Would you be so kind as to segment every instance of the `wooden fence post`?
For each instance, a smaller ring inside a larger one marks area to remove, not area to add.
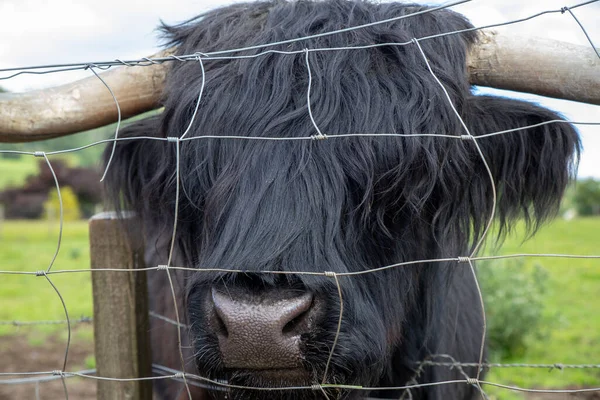
[[[139,228],[135,227],[136,217],[129,216],[123,220],[118,219],[116,213],[107,212],[95,215],[90,222],[90,236],[94,321],[95,351],[97,376],[114,378],[139,378],[152,376],[146,274],[142,272],[98,271],[102,269],[135,269],[144,267],[142,235]],[[98,380],[96,397],[100,400],[141,400],[152,399],[152,384],[151,380],[122,382]]]
[[[4,205],[2,204],[0,204],[0,238],[2,237],[3,231],[3,227],[5,219],[5,212]]]

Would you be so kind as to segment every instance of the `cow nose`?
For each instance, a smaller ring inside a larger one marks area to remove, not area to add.
[[[313,294],[307,293],[292,296],[288,295],[282,296],[280,292],[269,291],[257,294],[235,292],[234,297],[229,293],[224,293],[213,288],[211,297],[213,310],[211,325],[218,339],[223,363],[226,368],[247,369],[276,369],[301,367],[300,335],[311,330],[317,311],[313,301]]]

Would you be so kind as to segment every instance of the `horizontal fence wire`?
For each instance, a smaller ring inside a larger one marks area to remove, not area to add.
[[[10,79],[22,74],[46,74],[66,71],[83,70],[94,68],[105,70],[114,66],[149,66],[169,62],[178,61],[182,62],[189,61],[197,61],[199,57],[203,59],[224,60],[260,57],[269,54],[285,54],[290,55],[303,53],[305,50],[292,51],[266,50],[254,55],[227,55],[237,53],[304,41],[313,38],[326,35],[337,34],[379,24],[383,24],[397,20],[442,9],[448,8],[472,1],[470,0],[462,0],[426,10],[422,12],[409,14],[405,16],[379,21],[375,23],[353,27],[318,35],[312,35],[290,40],[240,48],[224,50],[216,52],[201,52],[184,55],[170,55],[162,57],[151,58],[145,57],[133,60],[115,60],[43,65],[24,67],[1,68],[0,73],[18,71],[11,75],[0,76],[0,80]],[[422,41],[469,32],[500,27],[525,22],[545,15],[559,13],[563,14],[568,11],[572,14],[571,10],[598,2],[600,0],[590,0],[570,6],[540,12],[527,17],[504,22],[448,32],[417,38],[417,40]],[[321,48],[309,49],[314,52],[361,49],[390,46],[408,46],[412,41],[403,42],[381,43],[363,46],[332,48]],[[595,47],[584,27],[580,24],[581,28],[596,52]],[[39,69],[45,69],[45,71],[35,71]]]
[[[190,385],[215,390],[239,389],[264,391],[301,390],[310,390],[319,391],[323,388],[348,389],[368,392],[386,390],[393,391],[461,383],[471,385],[480,384],[499,387],[523,392],[536,393],[588,393],[600,390],[600,388],[558,389],[533,389],[507,385],[470,378],[420,384],[398,386],[376,387],[369,387],[357,385],[329,384],[316,384],[308,386],[286,387],[257,387],[233,385],[221,380],[214,380],[190,373],[174,370],[170,368],[153,364],[152,368],[156,376],[140,378],[111,378],[96,376],[96,370],[92,369],[81,371],[67,372],[58,370],[32,373],[23,373],[5,374],[5,376],[11,375],[15,376],[38,375],[38,377],[4,379],[0,380],[0,384],[12,385],[21,384],[41,383],[68,378],[81,378],[93,380],[108,380],[118,382],[127,382],[145,380],[171,379],[182,382],[184,376],[188,379]],[[439,363],[443,366],[449,366],[453,367],[479,365],[478,363]],[[537,364],[525,365],[516,364],[515,368],[538,368]],[[589,368],[599,368],[595,365],[590,365]],[[586,365],[572,367],[575,368],[586,367]]]
[[[128,272],[136,272],[159,271],[173,270],[193,272],[217,272],[246,274],[251,273],[273,275],[299,275],[330,276],[327,271],[322,272],[308,271],[275,271],[271,270],[259,271],[240,269],[214,268],[204,268],[200,270],[192,267],[184,267],[159,265],[155,267],[148,267],[133,269],[104,268],[101,270],[80,269],[64,270],[57,270],[46,273],[43,271],[22,271],[0,270],[0,274],[13,275],[27,275],[38,276],[64,274],[79,273]],[[425,259],[398,263],[361,271],[342,273],[335,273],[338,277],[368,274],[383,271],[389,269],[418,264],[441,262],[453,262],[468,263],[469,261],[492,260],[523,258],[556,258],[579,259],[600,259],[600,255],[547,254],[540,253],[530,254],[519,253],[517,254],[512,254],[492,256],[473,256],[475,257],[461,256],[438,259]]]
[[[60,292],[49,278],[53,275],[60,274],[90,273],[90,269],[60,270],[52,267],[61,248],[63,216],[60,184],[53,169],[49,156],[77,152],[93,146],[113,144],[113,151],[117,142],[136,140],[153,140],[164,141],[166,145],[174,144],[177,158],[177,196],[179,196],[179,145],[185,141],[206,139],[235,140],[291,141],[346,139],[362,137],[435,137],[470,141],[474,144],[487,171],[492,188],[496,189],[496,183],[478,142],[498,135],[523,134],[526,129],[551,124],[564,124],[599,126],[600,122],[584,121],[579,122],[556,120],[495,132],[472,134],[454,107],[446,89],[429,65],[427,56],[421,48],[420,42],[451,35],[525,22],[549,14],[566,14],[575,20],[599,58],[599,54],[592,39],[573,11],[599,1],[594,0],[556,9],[542,11],[528,17],[496,24],[449,32],[417,38],[401,43],[380,43],[361,46],[332,48],[309,48],[297,51],[283,51],[270,49],[275,46],[304,41],[321,36],[339,34],[455,6],[471,0],[463,0],[399,17],[325,33],[256,46],[177,56],[171,55],[163,57],[48,65],[0,69],[0,81],[24,74],[46,74],[64,71],[89,69],[109,90],[119,111],[118,123],[114,138],[94,142],[85,146],[49,152],[39,151],[31,152],[0,149],[0,154],[19,154],[43,158],[52,173],[61,206],[60,227],[55,254],[47,267],[34,271],[13,271],[0,265],[0,275],[22,275],[44,277],[63,301]],[[375,48],[383,46],[416,46],[431,75],[435,78],[464,130],[461,135],[427,134],[399,134],[391,132],[375,132],[331,134],[322,131],[313,117],[311,107],[312,68],[310,55],[314,53]],[[193,137],[185,137],[194,122],[204,90],[204,64],[216,60],[248,59],[261,57],[268,54],[278,54],[282,56],[304,55],[308,79],[306,98],[307,111],[316,133],[307,137],[259,137],[206,135]],[[151,311],[150,316],[177,327],[180,358],[182,371],[154,364],[152,368],[154,376],[141,378],[131,377],[112,378],[97,376],[94,369],[72,372],[66,371],[70,340],[67,340],[64,359],[60,370],[35,372],[0,372],[0,385],[30,384],[61,380],[68,399],[66,379],[76,377],[92,380],[128,381],[169,379],[183,383],[191,399],[190,386],[196,386],[212,390],[246,389],[264,391],[295,390],[309,390],[321,392],[328,399],[325,389],[333,388],[365,391],[405,390],[409,397],[411,389],[452,384],[464,384],[476,387],[486,399],[485,386],[494,386],[514,391],[537,393],[579,393],[600,391],[600,387],[558,390],[522,388],[483,380],[479,375],[484,369],[499,368],[542,368],[550,371],[570,369],[600,369],[600,364],[538,363],[484,363],[482,336],[479,362],[459,362],[446,355],[433,355],[415,365],[415,377],[407,385],[395,387],[368,387],[327,383],[327,367],[321,381],[310,386],[260,388],[235,385],[223,380],[213,380],[186,372],[184,366],[181,332],[191,328],[180,320],[175,291],[171,275],[172,271],[246,273],[251,271],[220,268],[202,269],[173,265],[173,247],[177,230],[177,219],[175,217],[169,256],[167,264],[135,269],[112,269],[92,270],[91,273],[164,271],[167,275],[176,311],[175,320]],[[121,120],[119,104],[110,87],[96,71],[108,69],[114,66],[143,67],[167,62],[197,62],[202,72],[203,82],[198,94],[198,100],[187,130],[179,137],[160,138],[150,137],[119,138],[118,131]],[[330,350],[328,364],[334,355],[343,317],[344,300],[338,278],[370,274],[405,266],[427,263],[455,262],[468,264],[473,272],[473,261],[539,257],[574,259],[600,259],[600,255],[548,254],[527,254],[521,253],[478,257],[475,253],[486,237],[495,216],[495,210],[491,210],[484,234],[472,253],[441,259],[413,260],[355,272],[337,273],[329,271],[318,272],[260,271],[265,274],[300,275],[317,275],[331,278],[337,288],[340,305],[336,336]],[[83,316],[77,319],[70,319],[66,305],[61,302],[67,319],[50,321],[0,321],[0,326],[15,327],[50,325],[67,325],[69,339],[73,326],[92,323],[92,317]],[[465,379],[418,384],[417,379],[424,367],[437,367],[461,370]],[[461,368],[476,367],[477,376],[468,376]],[[484,305],[479,291],[482,316],[485,322]],[[244,52],[262,50],[256,54],[244,54]],[[178,201],[175,201],[175,216],[178,212]],[[495,190],[492,196],[496,205]],[[104,173],[111,167],[109,162]],[[478,279],[473,275],[476,285]]]
[[[25,321],[20,321],[16,320],[10,321],[0,321],[0,326],[7,326],[22,327],[31,326],[54,325],[65,325],[69,323],[73,326],[78,325],[90,325],[93,321],[93,317],[81,317],[77,319],[63,320],[47,320]]]

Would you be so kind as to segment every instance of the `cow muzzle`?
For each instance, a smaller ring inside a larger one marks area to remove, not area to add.
[[[270,371],[278,375],[285,370],[303,370],[302,338],[313,331],[323,308],[311,293],[276,289],[263,290],[258,292],[237,289],[228,291],[224,288],[212,288],[210,295],[206,297],[208,316],[208,327],[218,339],[223,366],[228,369],[241,370]]]

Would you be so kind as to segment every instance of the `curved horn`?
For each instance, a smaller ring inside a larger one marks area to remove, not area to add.
[[[516,36],[484,29],[480,34],[479,44],[471,49],[467,63],[471,84],[522,92],[526,92],[550,97],[600,105],[600,59],[590,46],[583,46],[557,41],[533,37]]]
[[[0,142],[26,142],[54,138],[103,126],[117,121],[118,113],[114,100],[104,84],[95,75],[65,85],[23,93],[0,93]],[[167,68],[167,64],[155,64],[150,66],[136,67],[119,67],[102,73],[101,77],[112,90],[119,103],[123,119],[160,107],[158,102],[162,94]],[[172,50],[167,50],[149,57],[154,58],[164,57],[172,54]]]
[[[479,43],[471,49],[467,62],[471,84],[530,93],[600,105],[600,61],[590,46],[582,46],[537,38],[514,37],[492,31],[481,31]],[[112,97],[104,85],[94,76],[79,81],[54,88],[19,94],[0,94],[0,142],[20,142],[47,139],[83,131],[117,121],[117,111]],[[141,68],[121,67],[102,74],[103,78],[115,93],[122,111],[122,117],[126,118],[158,107],[167,68],[164,63]],[[172,49],[154,56],[160,57],[173,53]]]

